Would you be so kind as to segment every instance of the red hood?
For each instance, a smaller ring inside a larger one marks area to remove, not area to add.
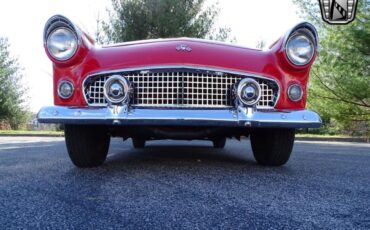
[[[267,60],[272,58],[271,53],[259,50],[246,48],[225,43],[208,41],[199,39],[179,38],[177,39],[164,39],[137,41],[111,45],[100,48],[94,48],[88,58],[92,58],[97,65],[95,71],[99,71],[138,67],[153,66],[164,65],[162,66],[180,65],[219,68],[260,73],[266,67],[266,63],[272,62]],[[177,47],[182,45],[190,48],[187,50],[178,50]]]
[[[184,41],[195,42],[211,44],[233,47],[245,49],[249,49],[258,51],[262,51],[259,49],[255,49],[241,46],[230,43],[212,40],[202,39],[196,38],[181,37],[177,38],[163,38],[153,39],[141,40],[133,41],[104,45],[101,47],[106,48],[125,46],[154,43],[165,42],[169,42],[173,41],[175,42]]]

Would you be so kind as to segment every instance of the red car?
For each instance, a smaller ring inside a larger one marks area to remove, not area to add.
[[[313,128],[321,126],[321,119],[316,113],[305,109],[309,71],[316,57],[318,40],[315,28],[309,23],[298,24],[278,40],[266,51],[257,50],[214,41],[184,38],[137,41],[100,47],[94,44],[94,40],[81,30],[67,18],[57,15],[49,19],[44,29],[44,44],[47,55],[53,63],[54,77],[54,100],[55,106],[42,108],[38,114],[38,121],[45,123],[59,123],[65,125],[65,139],[69,155],[73,163],[79,167],[91,167],[101,165],[106,159],[111,137],[132,138],[134,148],[144,148],[146,141],[164,139],[191,140],[195,139],[212,141],[215,148],[224,148],[226,138],[249,136],[254,156],[259,164],[271,166],[283,165],[288,161],[293,147],[296,128]]]

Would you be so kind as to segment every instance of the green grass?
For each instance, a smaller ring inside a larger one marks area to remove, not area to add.
[[[336,135],[320,134],[309,134],[299,133],[295,135],[298,137],[316,137],[320,138],[318,137],[329,138],[353,138],[352,136],[340,135]]]
[[[364,142],[368,142],[370,141],[370,137],[368,136],[357,136],[339,135],[327,135],[309,134],[296,134],[296,137],[301,138],[312,138],[316,140],[321,140],[319,139],[325,140],[329,140],[327,141],[334,140],[338,140],[338,141],[342,140],[346,140],[351,141],[349,140]]]
[[[64,132],[62,131],[37,131],[19,130],[0,130],[0,135],[46,135],[55,136],[55,135],[59,136],[63,136],[64,134]]]

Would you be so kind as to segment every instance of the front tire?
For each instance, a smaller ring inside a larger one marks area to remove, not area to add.
[[[253,130],[250,136],[250,141],[254,156],[258,164],[269,166],[280,166],[285,164],[289,159],[293,148],[295,135],[295,129],[278,129],[257,129]]]
[[[145,148],[143,147],[145,147],[145,143],[146,141],[144,139],[132,138],[132,143],[135,149]]]
[[[72,125],[65,125],[65,140],[69,156],[75,166],[83,168],[100,166],[105,160],[107,156],[110,142],[110,136],[109,136],[106,128],[102,126],[94,126]]]
[[[226,142],[226,138],[224,137],[219,137],[221,138],[216,138],[212,140],[214,148],[223,149],[225,146]]]

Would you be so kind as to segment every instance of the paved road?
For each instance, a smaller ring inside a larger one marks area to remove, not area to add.
[[[0,137],[0,229],[16,228],[89,229],[129,228],[134,229],[170,229],[177,228],[200,229],[221,228],[225,229],[244,228],[301,228],[370,229],[370,144],[360,144],[296,142],[293,155],[288,164],[279,168],[264,168],[255,164],[248,141],[228,141],[225,150],[215,150],[206,142],[177,142],[161,141],[151,142],[145,150],[133,150],[130,141],[124,143],[119,139],[113,139],[107,161],[102,167],[93,169],[77,169],[69,161],[62,138],[24,138]]]

